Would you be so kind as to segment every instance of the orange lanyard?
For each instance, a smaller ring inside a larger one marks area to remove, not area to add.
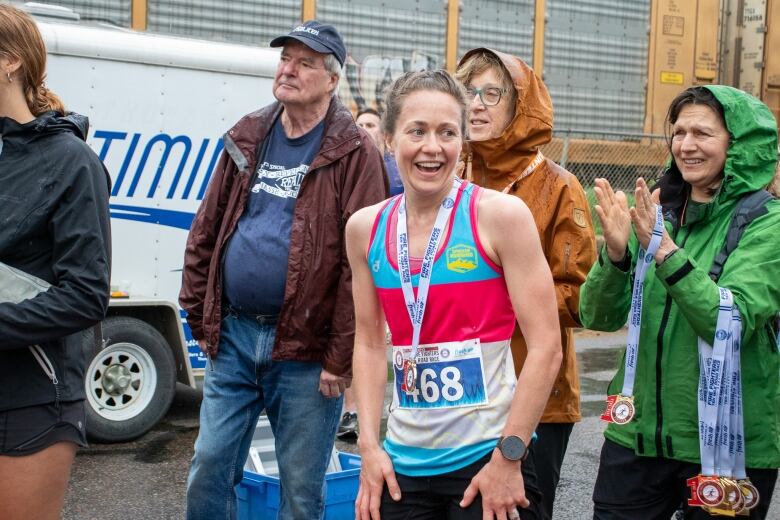
[[[520,175],[507,185],[502,191],[502,193],[508,193],[511,188],[518,182],[532,173],[543,161],[544,157],[541,151],[537,151],[535,158],[533,160]]]

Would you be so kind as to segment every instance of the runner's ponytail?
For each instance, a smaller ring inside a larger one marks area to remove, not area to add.
[[[45,83],[41,82],[36,88],[29,85],[25,86],[25,97],[29,108],[33,115],[37,116],[48,111],[55,111],[64,114],[65,110],[64,104],[57,95],[46,87]]]

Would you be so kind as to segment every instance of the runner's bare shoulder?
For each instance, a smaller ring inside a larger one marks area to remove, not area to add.
[[[499,230],[509,225],[516,224],[525,225],[529,223],[533,223],[533,218],[527,206],[520,198],[488,189],[482,189],[478,204],[478,214],[481,228],[483,223],[490,227],[496,226]]]
[[[361,209],[354,213],[349,219],[346,225],[346,232],[347,247],[349,248],[352,243],[365,250],[367,248],[369,237],[375,221],[382,208],[386,205],[386,200]]]

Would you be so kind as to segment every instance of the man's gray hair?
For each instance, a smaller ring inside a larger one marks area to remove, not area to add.
[[[327,71],[332,74],[336,74],[339,78],[341,77],[342,67],[335,55],[331,53],[325,55],[324,62],[324,66]]]
[[[324,60],[324,67],[327,72],[331,74],[335,74],[339,81],[341,77],[342,67],[334,54],[329,53],[325,55]],[[332,91],[332,95],[336,97],[338,90],[338,80],[336,86]]]

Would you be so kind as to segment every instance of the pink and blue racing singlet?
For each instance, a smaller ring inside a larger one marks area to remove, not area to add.
[[[393,396],[384,448],[392,460],[396,472],[410,476],[431,476],[450,472],[474,463],[494,449],[503,429],[516,386],[510,343],[515,324],[515,317],[501,268],[489,259],[481,245],[477,230],[477,205],[482,189],[465,181],[459,188],[454,207],[433,265],[417,357],[417,385],[413,392],[406,392],[402,387],[404,359],[410,358],[413,328],[403,294],[397,262],[396,227],[400,196],[391,199],[380,212],[374,224],[367,259],[392,336],[394,377]],[[420,261],[411,261],[412,284],[416,292],[419,282]]]

